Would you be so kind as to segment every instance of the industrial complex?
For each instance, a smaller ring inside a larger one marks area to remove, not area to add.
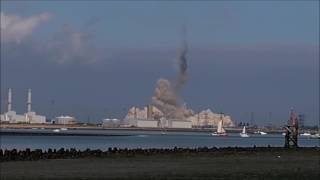
[[[194,113],[189,116],[185,118],[170,118],[165,115],[160,109],[153,105],[149,105],[141,109],[134,107],[130,108],[126,116],[122,119],[102,119],[102,127],[110,127],[114,128],[119,127],[127,127],[150,128],[182,128],[205,127],[214,127],[218,125],[219,121],[223,120],[223,126],[228,127],[235,126],[230,116],[219,113],[214,113],[209,109],[202,111],[198,113]],[[41,115],[37,115],[32,109],[32,93],[31,89],[28,89],[27,94],[27,104],[26,113],[22,114],[17,114],[12,108],[12,89],[10,88],[8,89],[7,112],[1,113],[1,123],[26,124],[62,124],[66,125],[77,124],[75,117],[69,116],[59,116],[52,119],[47,122],[45,116]]]
[[[12,108],[12,96],[13,98],[12,88],[9,88],[8,91],[7,107],[7,111],[0,115],[0,122],[2,123],[6,123],[27,124],[46,124],[44,123],[53,124],[75,124],[77,123],[75,118],[70,116],[59,116],[55,118],[48,122],[47,121],[46,116],[41,115],[37,115],[32,109],[32,92],[30,88],[28,89],[27,94],[27,104],[26,102],[27,108],[27,112],[23,114],[17,114]]]
[[[28,89],[27,96],[27,112],[23,115],[18,114],[13,110],[12,109],[12,90],[13,89],[9,88],[8,91],[7,112],[1,114],[1,122],[14,123],[24,123],[37,124],[41,124],[46,123],[46,117],[41,115],[37,115],[36,112],[32,111],[32,94],[31,89]]]
[[[151,128],[181,128],[204,127],[213,127],[217,126],[220,120],[222,119],[224,126],[230,127],[234,126],[230,116],[221,113],[217,114],[218,113],[214,113],[209,109],[208,109],[192,115],[184,119],[174,119],[165,117],[164,113],[159,110],[159,109],[152,105],[148,105],[148,106],[141,109],[134,107],[131,108],[126,116],[123,121],[123,124],[127,124],[127,125],[132,127]]]

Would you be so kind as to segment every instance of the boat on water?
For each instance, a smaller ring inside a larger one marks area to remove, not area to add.
[[[240,134],[241,137],[248,137],[250,136],[246,133],[246,129],[244,125],[242,132]]]
[[[320,139],[320,134],[318,133],[310,135],[310,138]]]
[[[314,134],[311,134],[309,137],[311,138],[320,139],[320,128],[318,128],[318,132]],[[318,125],[318,127],[319,127],[319,126]]]
[[[299,135],[301,136],[311,136],[311,134],[306,132],[301,134]]]
[[[60,132],[60,129],[54,129],[53,132]]]
[[[261,136],[262,135],[266,135],[268,133],[260,131]]]
[[[268,133],[261,131],[255,131],[254,134],[266,135]]]
[[[213,136],[227,136],[227,134],[224,128],[223,127],[223,122],[222,118],[221,118],[218,124],[217,131],[218,132],[214,132],[210,134]]]
[[[60,130],[65,131],[69,129],[66,128],[60,128]]]

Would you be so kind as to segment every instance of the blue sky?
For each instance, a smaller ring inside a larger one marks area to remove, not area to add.
[[[157,78],[174,78],[176,71],[175,59],[181,38],[180,31],[182,25],[187,26],[187,38],[190,49],[188,56],[188,82],[183,90],[182,99],[192,108],[198,110],[211,107],[214,111],[225,111],[237,121],[248,121],[248,112],[255,112],[256,121],[261,124],[267,124],[266,119],[269,112],[274,113],[272,123],[283,124],[287,118],[289,109],[293,107],[306,114],[307,122],[314,125],[319,119],[319,94],[319,51],[319,1],[280,2],[270,1],[231,1],[227,2],[217,1],[188,2],[178,1],[151,2],[137,1],[133,2],[79,1],[27,1],[1,1],[1,12],[6,17],[20,16],[20,23],[31,17],[38,23],[34,27],[26,26],[31,32],[27,34],[20,32],[18,41],[13,35],[18,32],[13,28],[6,31],[6,39],[2,41],[1,58],[2,67],[1,82],[1,97],[5,97],[7,87],[14,87],[16,92],[16,110],[24,112],[25,88],[31,87],[34,91],[35,110],[46,115],[53,114],[53,110],[74,115],[83,120],[90,116],[97,121],[106,116],[114,116],[121,117],[132,104],[142,106],[149,103]],[[1,111],[4,111],[5,98],[1,98]],[[52,98],[56,101],[54,108],[49,105]],[[46,18],[39,18],[41,14]]]

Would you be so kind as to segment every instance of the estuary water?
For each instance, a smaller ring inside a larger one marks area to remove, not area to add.
[[[67,130],[68,134],[36,134],[29,133],[19,134],[20,133],[14,134],[2,133],[7,130],[2,130],[0,141],[1,149],[16,149],[20,150],[28,148],[33,149],[41,149],[46,150],[50,148],[52,149],[67,148],[74,148],[84,150],[88,148],[106,150],[110,147],[125,148],[168,148],[181,147],[185,148],[202,147],[206,146],[209,147],[253,147],[254,145],[263,147],[270,146],[282,147],[284,144],[284,136],[280,134],[269,134],[265,135],[251,134],[249,138],[241,138],[238,133],[231,133],[224,137],[215,137],[207,132],[165,132],[165,134],[159,131],[131,131],[125,130],[121,131],[117,130],[101,130],[97,132],[96,130]],[[299,136],[298,143],[300,147],[312,147],[319,146],[319,139],[313,139],[306,137]],[[45,132],[50,130],[26,130],[24,131],[41,132]]]

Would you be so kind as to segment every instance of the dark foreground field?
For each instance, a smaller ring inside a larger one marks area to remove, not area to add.
[[[102,157],[104,158],[91,157],[72,159],[52,159],[33,161],[15,161],[1,162],[1,180],[10,179],[138,179],[152,179],[156,180],[161,179],[216,179],[220,180],[225,179],[244,179],[248,180],[255,179],[291,179],[301,180],[308,179],[320,179],[319,149],[309,150],[272,151],[252,152],[231,152],[225,153],[221,152],[185,153],[168,154],[136,155],[129,157],[122,156]]]

